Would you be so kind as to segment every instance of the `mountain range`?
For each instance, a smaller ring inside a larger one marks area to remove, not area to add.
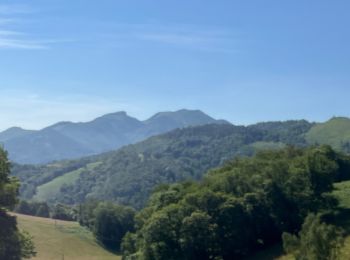
[[[197,110],[189,110],[184,109],[174,112],[161,112],[156,114],[147,120],[141,121],[126,114],[126,112],[118,112],[104,115],[89,122],[81,122],[77,123],[69,122],[60,122],[40,130],[27,130],[17,127],[10,128],[0,133],[0,141],[9,153],[9,157],[12,161],[20,163],[36,164],[45,163],[57,160],[77,158],[118,149],[123,146],[141,141],[149,137],[167,132],[174,129],[215,123],[218,124],[229,124],[227,121],[214,119],[201,111]]]
[[[304,120],[298,121],[274,122],[264,123],[248,126],[238,126],[227,124],[209,124],[173,130],[164,134],[151,137],[144,141],[125,146],[115,151],[74,160],[56,162],[43,165],[14,165],[12,171],[14,175],[20,178],[22,184],[20,191],[22,198],[46,201],[53,203],[61,202],[67,204],[73,204],[80,203],[90,198],[113,201],[123,204],[130,205],[136,208],[142,208],[153,188],[160,184],[169,183],[194,179],[198,180],[210,169],[221,165],[233,158],[239,156],[249,156],[262,149],[274,149],[284,147],[287,143],[305,147],[306,143],[304,135],[315,125]]]
[[[22,198],[56,203],[75,204],[83,202],[90,198],[112,201],[142,209],[152,191],[158,185],[201,178],[210,169],[221,166],[234,158],[245,156],[250,156],[262,150],[269,149],[278,149],[287,145],[304,146],[323,144],[331,145],[337,150],[350,153],[350,119],[338,117],[323,123],[312,123],[305,120],[296,120],[281,122],[265,122],[247,126],[237,126],[220,121],[214,121],[219,123],[199,125],[176,129],[160,135],[156,135],[137,143],[128,145],[116,150],[100,154],[72,160],[65,160],[39,165],[27,165],[13,164],[12,173],[21,180],[20,194]]]

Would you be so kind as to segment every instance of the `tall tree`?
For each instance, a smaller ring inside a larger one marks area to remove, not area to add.
[[[10,169],[10,164],[8,160],[7,153],[0,147],[0,228],[0,259],[13,260],[17,260],[23,258],[29,258],[35,255],[34,247],[30,237],[27,233],[22,233],[18,230],[17,225],[16,218],[7,214],[8,209],[12,209],[15,205],[17,201],[17,196],[19,185],[17,180],[9,177]]]

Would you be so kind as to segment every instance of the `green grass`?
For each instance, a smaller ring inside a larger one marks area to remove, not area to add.
[[[311,128],[305,137],[308,143],[313,144],[327,144],[332,146],[336,149],[341,150],[342,146],[342,143],[350,141],[350,118],[335,117],[330,120],[324,123],[318,124]]]
[[[74,182],[78,179],[80,175],[85,169],[86,168],[80,168],[80,169],[70,172],[67,173],[54,179],[53,180],[42,185],[37,187],[37,192],[33,199],[39,201],[46,201],[50,198],[54,197],[55,195],[59,193],[60,189],[63,185],[67,185],[74,184]],[[101,163],[99,162],[94,162],[96,163],[91,163],[87,165],[87,169],[92,169],[99,165]]]
[[[28,231],[32,235],[38,256],[32,259],[39,260],[59,260],[63,259],[68,260],[116,260],[121,259],[121,257],[110,252],[98,245],[90,232],[75,222],[70,222],[30,216],[24,215],[16,214],[18,223],[20,229]]]

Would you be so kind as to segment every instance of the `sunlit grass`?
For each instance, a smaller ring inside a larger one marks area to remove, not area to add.
[[[72,260],[117,260],[122,258],[106,250],[99,245],[98,245],[93,236],[88,230],[82,227],[77,222],[71,222],[35,217],[24,215],[16,214],[19,226],[20,229],[28,231],[34,238],[35,247],[38,253],[34,260],[41,260],[59,259]]]

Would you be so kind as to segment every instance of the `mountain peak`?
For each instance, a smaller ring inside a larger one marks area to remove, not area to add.
[[[190,117],[197,116],[202,116],[213,119],[214,121],[214,119],[207,115],[203,112],[199,110],[179,109],[181,110],[173,111],[169,111],[159,112],[157,113],[147,120],[146,121],[155,119],[161,117],[167,117],[172,118],[181,117],[192,116]]]
[[[11,127],[2,132],[0,132],[0,141],[2,141],[2,142],[10,139],[23,136],[34,132],[36,131],[31,130],[27,130],[17,126],[15,127]]]
[[[7,146],[12,160],[21,160],[21,162],[30,163],[47,162],[51,160],[68,159],[114,150],[126,145],[140,141],[152,136],[164,133],[171,130],[192,126],[223,123],[198,110],[181,109],[177,111],[161,112],[155,115],[148,120],[142,121],[130,116],[124,111],[115,112],[103,115],[87,122],[73,122],[63,121],[35,132],[28,136],[24,130],[14,131],[10,131],[11,135],[0,135],[0,142],[4,142]],[[24,149],[38,151],[38,153],[23,153]],[[58,146],[57,139],[61,140],[59,144],[64,143],[67,149],[62,145]],[[75,151],[73,147],[78,147]],[[51,149],[56,146],[55,150]],[[14,134],[12,132],[20,132]]]
[[[12,127],[11,127],[3,131],[2,133],[6,132],[15,131],[26,131],[26,130],[20,127],[16,126]]]
[[[95,120],[98,119],[104,118],[105,119],[115,119],[126,118],[130,116],[126,113],[128,112],[122,111],[117,111],[119,112],[109,113],[104,115],[95,119]]]

